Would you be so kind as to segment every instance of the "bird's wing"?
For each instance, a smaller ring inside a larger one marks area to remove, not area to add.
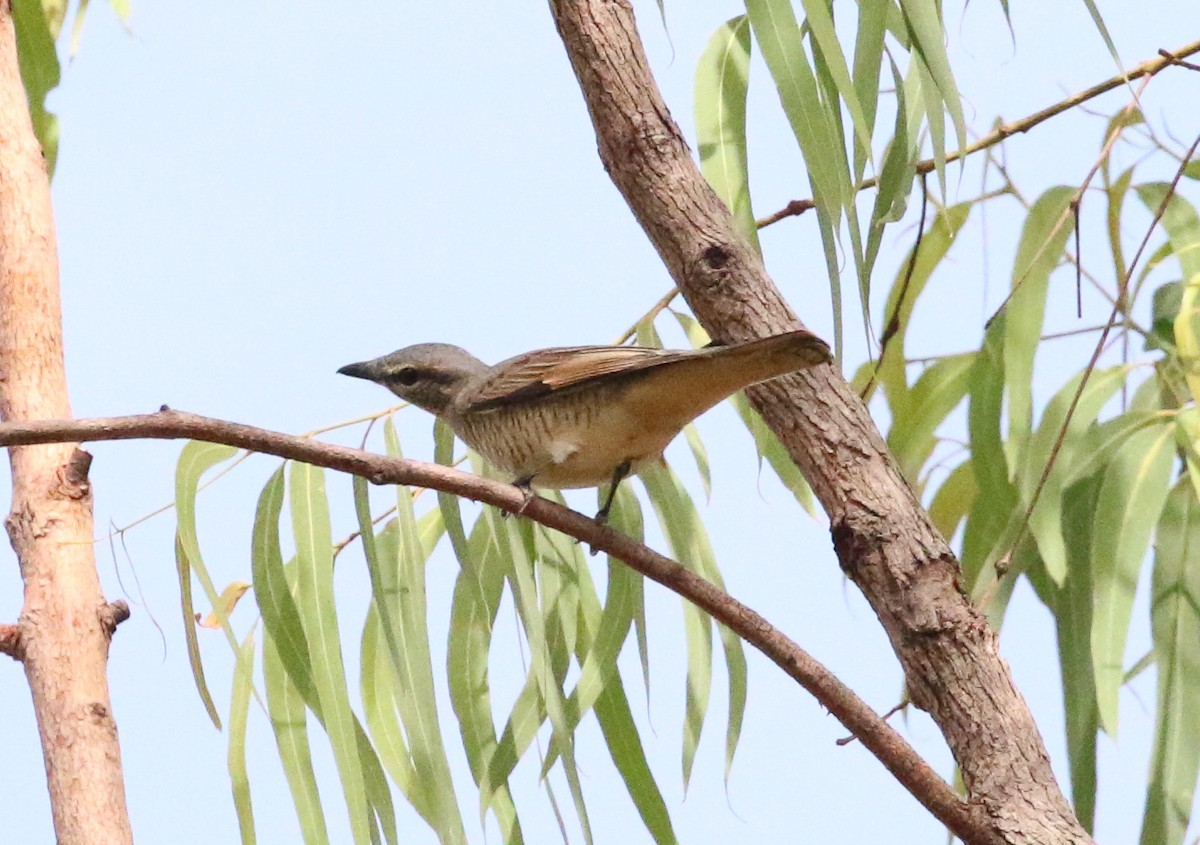
[[[698,350],[668,350],[623,346],[585,346],[546,349],[520,355],[496,365],[492,376],[479,386],[469,401],[469,410],[480,410],[524,402],[585,383],[639,370],[649,366],[700,354]]]

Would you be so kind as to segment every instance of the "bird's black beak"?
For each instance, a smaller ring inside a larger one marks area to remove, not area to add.
[[[362,379],[371,380],[375,380],[375,369],[372,365],[372,362],[359,362],[346,365],[336,370],[339,374]]]

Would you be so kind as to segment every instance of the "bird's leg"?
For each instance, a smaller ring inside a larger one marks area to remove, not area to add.
[[[516,479],[513,483],[522,493],[524,498],[523,503],[512,513],[517,516],[522,516],[528,504],[536,497],[532,487],[533,474]],[[507,517],[510,513],[506,511],[501,511],[502,518]]]
[[[595,522],[600,525],[605,525],[619,485],[622,480],[629,475],[631,468],[631,461],[626,460],[616,466],[614,470],[608,493],[603,505],[594,518]],[[590,549],[590,555],[595,556],[599,550],[593,545]]]
[[[631,468],[631,462],[627,460],[619,464],[615,467],[607,496],[603,505],[596,515],[594,520],[599,524],[604,524],[606,523],[620,482],[629,475]]]

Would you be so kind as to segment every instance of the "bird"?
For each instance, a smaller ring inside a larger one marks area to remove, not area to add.
[[[371,360],[345,365],[337,373],[374,382],[445,421],[459,438],[512,480],[530,501],[534,488],[560,489],[610,486],[606,500],[595,518],[601,524],[607,519],[619,482],[655,461],[685,425],[740,389],[801,369],[827,363],[832,359],[828,345],[814,333],[801,329],[744,342],[684,350],[623,346],[583,346],[534,350],[490,366],[456,345],[422,342]]]

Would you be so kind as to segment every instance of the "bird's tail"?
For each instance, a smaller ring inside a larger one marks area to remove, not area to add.
[[[735,390],[795,371],[831,361],[832,355],[828,344],[818,336],[804,329],[798,330],[728,346],[710,346],[706,351],[708,355],[721,358],[724,366],[719,369],[726,371],[721,378],[741,383]]]
[[[633,412],[646,418],[681,427],[728,396],[749,386],[798,370],[832,361],[828,344],[807,330],[796,330],[788,333],[727,346],[715,346],[680,354],[677,359],[647,371],[647,377],[631,385],[624,400]]]

